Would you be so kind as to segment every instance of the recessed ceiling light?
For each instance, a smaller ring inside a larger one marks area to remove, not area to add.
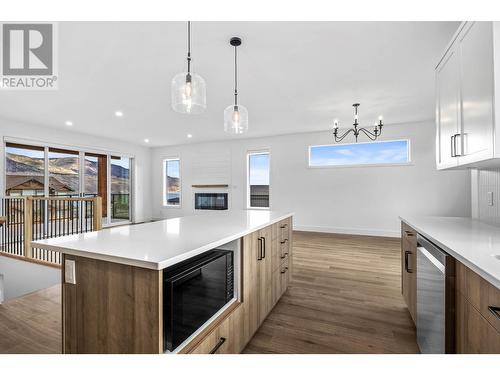
[[[121,111],[115,111],[115,116],[118,117],[123,117],[123,112]]]
[[[187,135],[188,138],[192,138],[194,136],[191,134],[187,134]]]
[[[68,126],[72,126],[73,124],[73,122],[71,121],[65,121],[65,125]]]
[[[145,143],[149,143],[149,139],[147,138],[145,139],[144,140]]]

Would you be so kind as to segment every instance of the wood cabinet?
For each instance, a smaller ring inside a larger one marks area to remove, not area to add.
[[[416,291],[417,287],[416,283],[417,249],[417,234],[415,230],[403,222],[401,224],[401,258],[402,294],[414,322],[416,323],[416,313],[417,308],[416,303]]]
[[[496,72],[500,66],[497,61],[500,57],[500,43],[499,36],[500,24],[496,22],[463,22],[452,39],[436,68],[436,163],[438,169],[454,168],[467,166],[490,167],[500,165],[500,151],[495,149],[494,144],[500,140],[499,120],[494,117],[495,100],[495,92],[500,89],[500,80],[497,76],[500,71]]]
[[[457,353],[500,353],[500,290],[489,283],[473,271],[457,261],[456,264],[456,323]]]
[[[238,353],[245,347],[269,313],[287,289],[290,281],[292,263],[291,258],[292,244],[292,220],[289,218],[245,236],[242,241],[242,271],[243,275],[242,286],[242,300],[240,305],[225,318],[209,329],[209,333],[203,334],[203,338],[182,352],[197,354],[219,353],[221,354]]]

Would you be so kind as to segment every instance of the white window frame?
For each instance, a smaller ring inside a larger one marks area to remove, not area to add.
[[[308,146],[308,168],[314,169],[321,168],[346,168],[373,167],[383,167],[406,166],[410,166],[414,165],[411,159],[411,139],[390,139],[392,140],[373,141],[369,142],[345,143],[323,144],[319,145],[312,145]],[[407,149],[407,157],[408,161],[403,163],[372,163],[366,164],[362,163],[356,164],[332,165],[311,165],[311,149],[317,147],[333,146],[348,145],[356,145],[374,143],[382,143],[397,142],[400,141],[406,141],[408,146]]]
[[[264,149],[262,150],[251,150],[247,151],[246,159],[247,163],[246,167],[247,171],[246,176],[246,197],[247,203],[246,205],[247,209],[258,210],[271,210],[271,153],[269,149]],[[269,159],[269,207],[253,207],[250,205],[251,201],[250,196],[250,156],[255,155],[264,155],[268,155]]]
[[[182,190],[182,173],[181,158],[178,156],[174,156],[170,157],[163,158],[163,164],[162,168],[163,176],[162,195],[163,207],[174,208],[181,208],[182,204],[183,195]],[[169,204],[167,200],[166,194],[167,184],[167,163],[170,161],[179,161],[179,181],[180,191],[179,200],[179,204]]]

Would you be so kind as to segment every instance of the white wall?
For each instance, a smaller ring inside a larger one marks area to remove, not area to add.
[[[61,270],[56,268],[10,258],[4,256],[0,256],[0,275],[2,285],[0,285],[0,289],[3,288],[3,299],[0,295],[0,303],[38,290],[44,289],[57,284],[61,283]]]
[[[134,156],[135,160],[135,179],[133,183],[134,205],[133,209],[134,215],[134,220],[138,222],[150,220],[152,216],[151,182],[151,152],[149,148],[115,140],[78,133],[31,124],[26,124],[7,120],[0,118],[0,138],[2,141],[0,145],[0,196],[5,190],[5,161],[4,138],[20,138],[44,143],[57,144],[71,148],[71,146],[82,148],[87,148],[96,151],[100,150],[105,151],[121,153]]]
[[[295,228],[305,230],[399,236],[399,225],[398,215],[423,215],[470,216],[470,171],[437,171],[435,165],[435,124],[431,121],[426,122],[385,126],[383,139],[411,139],[412,165],[404,166],[329,168],[316,169],[308,168],[308,145],[332,143],[332,135],[327,132],[318,132],[232,141],[197,144],[157,148],[153,149],[152,162],[153,217],[160,218],[181,216],[194,213],[192,184],[215,183],[226,183],[230,185],[230,204],[232,209],[246,209],[246,153],[250,150],[268,149],[271,153],[271,210],[295,211]],[[162,159],[174,156],[181,157],[181,178],[183,200],[181,208],[162,208]],[[200,160],[216,160],[218,165],[213,173],[200,165]]]

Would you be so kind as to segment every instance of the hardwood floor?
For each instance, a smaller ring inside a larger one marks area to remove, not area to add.
[[[0,306],[0,354],[4,353],[35,353],[39,354],[61,353],[62,346],[61,331],[61,285],[56,286],[46,289],[6,302]]]
[[[396,239],[362,236],[338,235],[298,232],[294,232],[294,265],[291,284],[288,290],[268,316],[260,328],[245,349],[243,353],[418,353],[415,329],[409,313],[403,301],[401,292],[400,257],[400,240]]]
[[[272,311],[245,349],[243,353],[418,353],[414,326],[401,294],[400,257],[400,240],[396,239],[373,237],[294,232],[294,263],[291,286]],[[0,353],[61,353],[61,322],[60,285],[0,305]]]

